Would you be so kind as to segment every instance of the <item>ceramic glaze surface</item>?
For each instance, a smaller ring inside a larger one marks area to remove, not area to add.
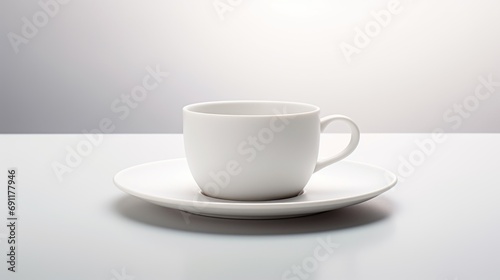
[[[392,173],[379,167],[358,162],[344,161],[329,166],[313,175],[302,194],[287,199],[264,201],[235,201],[218,199],[206,196],[201,193],[190,173],[186,159],[172,159],[144,164],[128,168],[117,173],[114,178],[115,184],[125,192],[155,204],[196,214],[216,217],[246,219],[267,219],[282,218],[307,215],[344,207],[360,203],[375,197],[393,187],[397,181],[397,177]]]
[[[314,172],[347,156],[355,149],[359,141],[359,129],[348,117],[338,115],[328,116],[320,120],[318,107],[307,104],[288,102],[254,101],[225,101],[194,104],[184,107],[184,141],[187,160],[191,173],[203,193],[212,197],[237,200],[270,200],[295,196],[300,193]],[[330,123],[338,120],[346,122],[351,128],[351,140],[345,150],[334,156],[318,162],[318,156],[320,133]]]

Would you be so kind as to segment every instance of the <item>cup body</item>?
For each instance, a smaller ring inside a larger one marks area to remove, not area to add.
[[[320,129],[319,107],[307,104],[290,102],[262,101],[224,101],[222,102],[211,102],[188,105],[183,110],[183,128],[185,151],[189,167],[193,177],[204,194],[213,197],[232,200],[272,200],[296,196],[302,191],[314,171],[318,157]]]

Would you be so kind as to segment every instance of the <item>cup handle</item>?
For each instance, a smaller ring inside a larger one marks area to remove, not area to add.
[[[359,142],[360,136],[360,132],[358,126],[349,118],[345,116],[341,115],[330,115],[320,119],[320,131],[323,132],[327,126],[331,123],[335,121],[343,121],[347,123],[350,128],[351,132],[351,136],[350,141],[346,148],[337,154],[331,157],[324,159],[318,161],[314,170],[316,172],[327,166],[336,162],[343,159],[353,152],[357,146]]]

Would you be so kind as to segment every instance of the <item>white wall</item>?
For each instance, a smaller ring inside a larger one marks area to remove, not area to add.
[[[389,23],[348,61],[340,48],[342,42],[353,45],[357,27],[362,29],[374,19],[371,13],[386,9],[391,1],[331,0],[219,0],[234,5],[221,20],[213,5],[213,0],[186,1],[172,0],[73,0],[66,4],[59,4],[47,21],[38,1],[0,1],[0,85],[0,132],[79,132],[96,128],[101,120],[108,118],[115,127],[114,132],[182,132],[181,108],[188,103],[225,99],[265,99],[300,101],[320,105],[323,114],[339,113],[348,115],[357,121],[364,132],[429,132],[438,127],[450,132],[500,132],[500,86],[494,84],[490,93],[480,88],[482,101],[473,95],[480,83],[478,78],[491,76],[494,81],[500,81],[500,2],[496,0],[431,1],[419,0],[401,0]],[[171,73],[126,115],[121,96],[126,95],[148,75],[147,66]],[[23,17],[40,26],[37,31],[23,30]],[[459,114],[454,104],[465,100],[469,109]]]

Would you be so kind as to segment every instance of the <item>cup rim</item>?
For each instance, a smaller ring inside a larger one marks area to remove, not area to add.
[[[202,102],[190,104],[183,107],[183,111],[193,114],[209,116],[232,117],[265,117],[288,116],[294,116],[305,115],[319,112],[320,108],[318,106],[306,103],[299,102],[285,101],[279,101],[257,100],[231,100],[229,101],[216,101]],[[204,106],[216,105],[221,104],[251,104],[249,103],[264,104],[277,104],[286,105],[301,106],[309,108],[309,110],[303,112],[295,113],[287,113],[265,114],[236,114],[216,113],[212,113],[196,111],[195,109]]]

